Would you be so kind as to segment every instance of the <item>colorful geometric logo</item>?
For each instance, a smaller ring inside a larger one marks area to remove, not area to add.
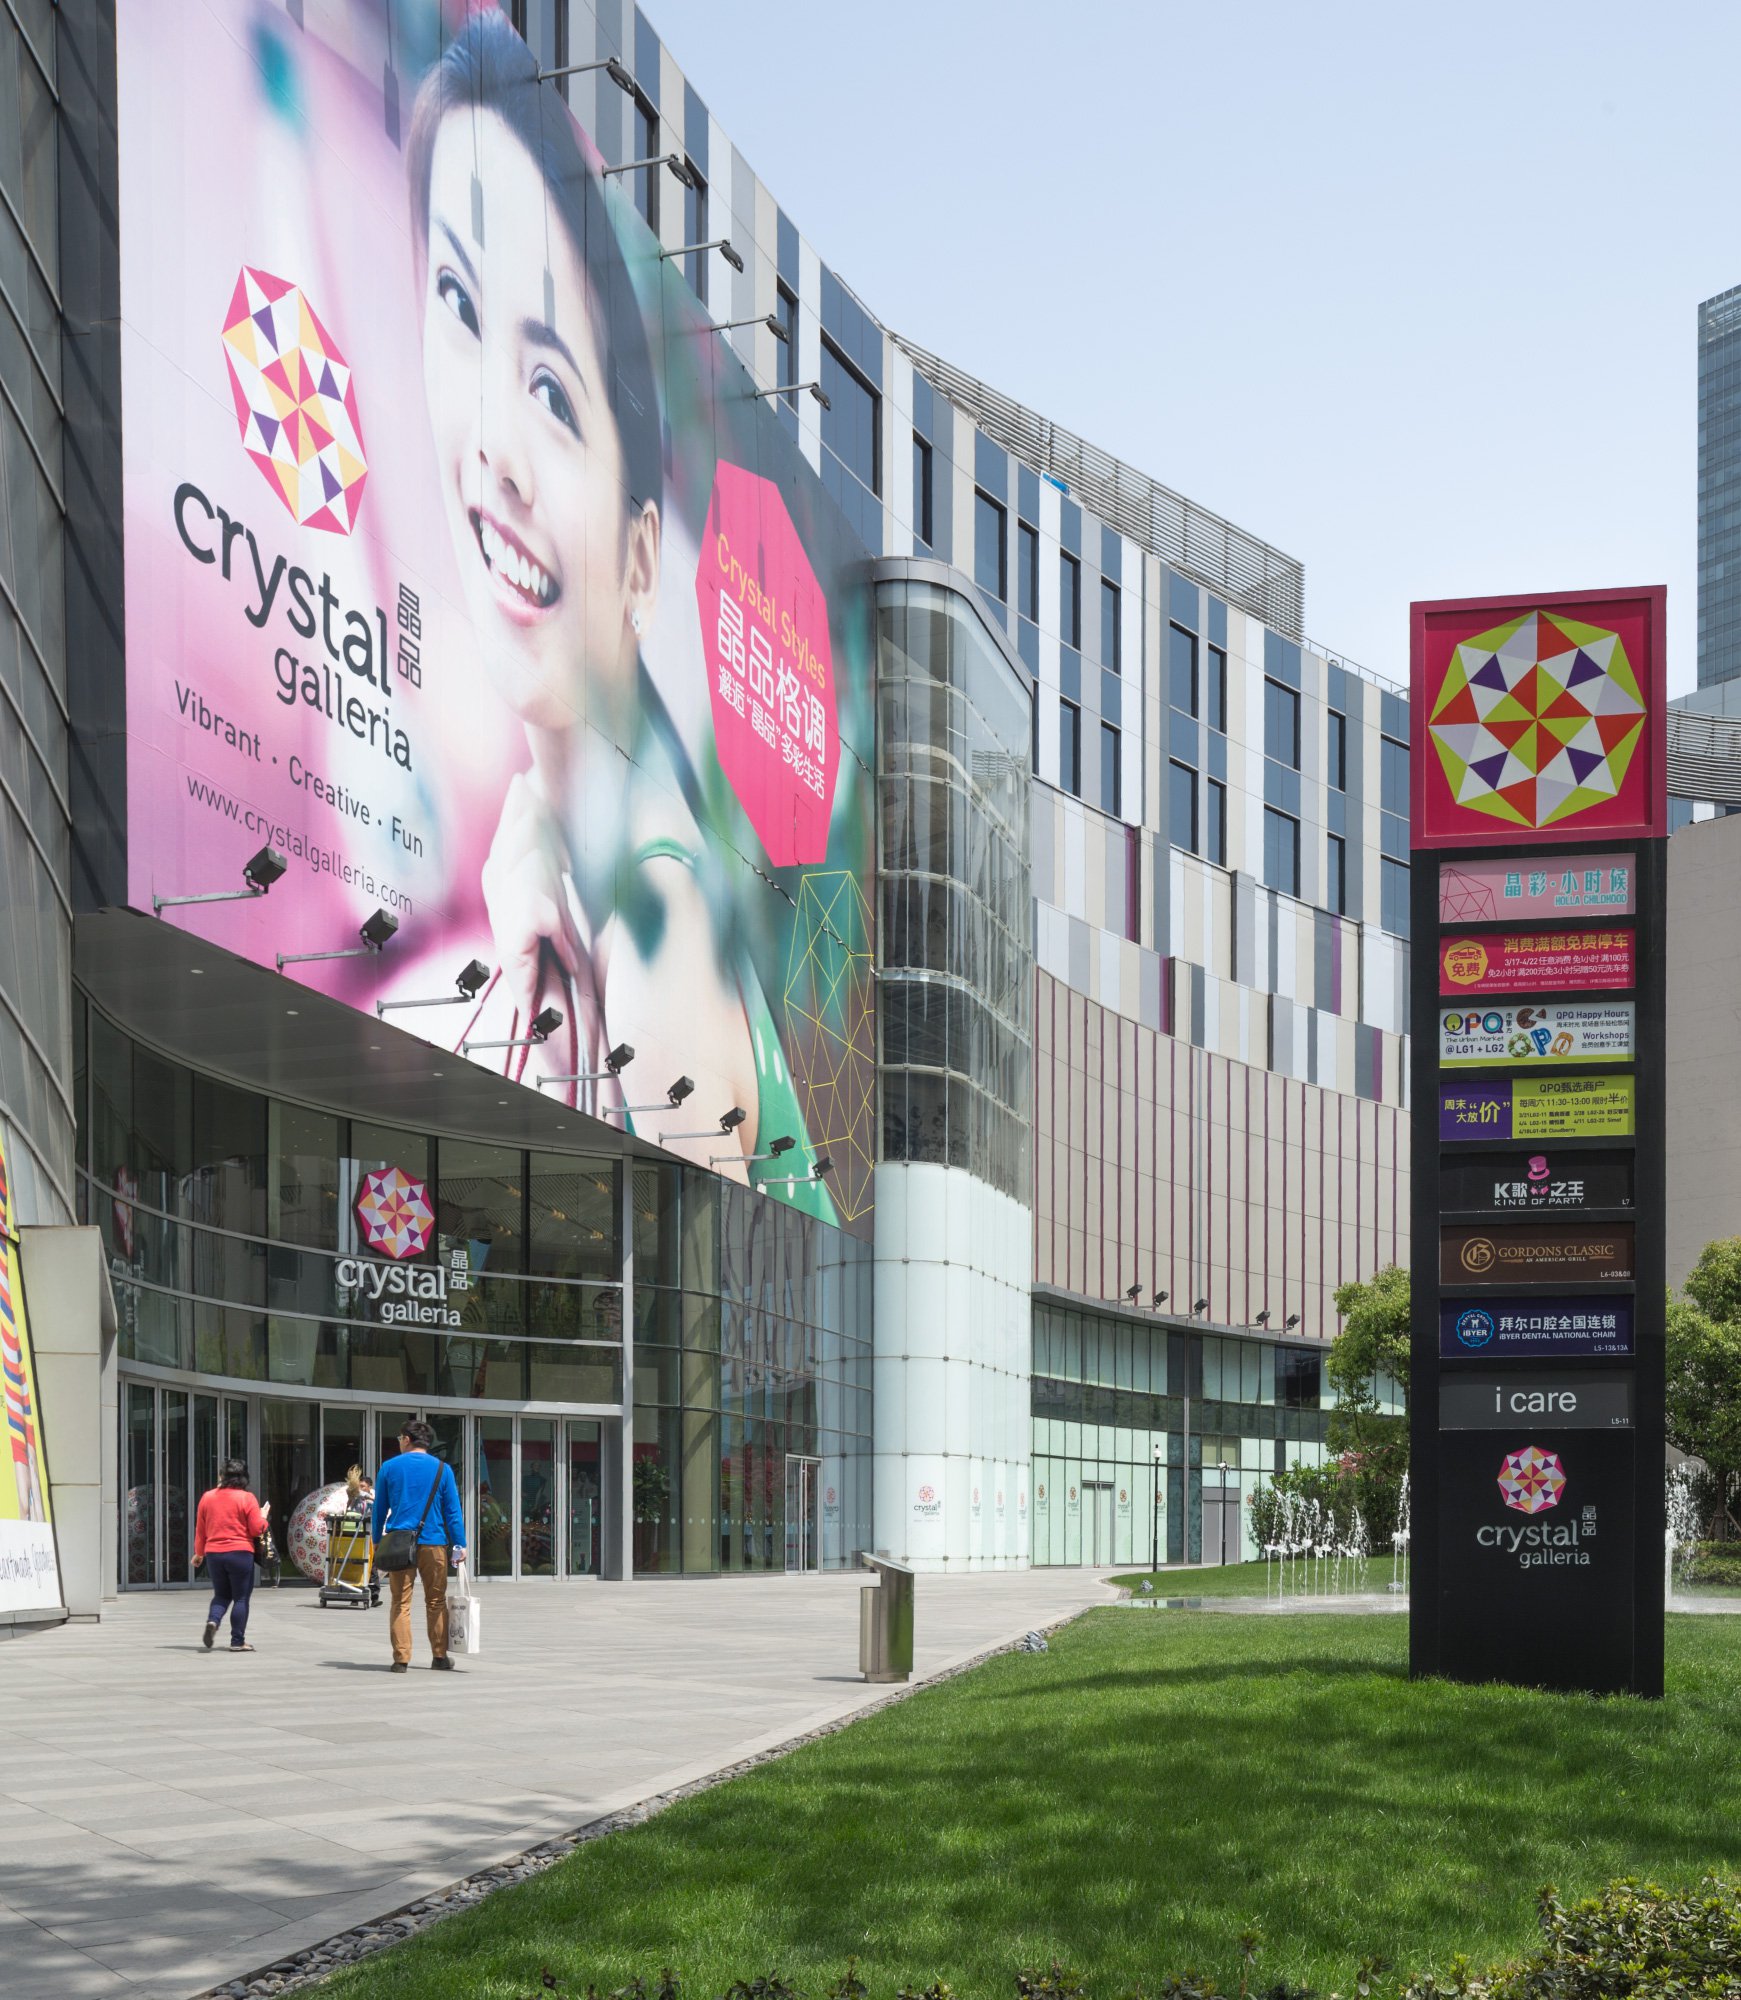
[[[298,286],[251,267],[241,268],[223,329],[225,355],[242,445],[298,524],[347,536],[357,523],[367,470],[352,373],[337,346]]]
[[[427,1246],[436,1220],[425,1185],[405,1175],[402,1170],[395,1167],[366,1174],[354,1208],[368,1247],[396,1260],[416,1256]]]
[[[1498,1477],[1498,1484],[1506,1505],[1527,1515],[1539,1514],[1559,1505],[1567,1478],[1558,1455],[1531,1445],[1506,1455]]]
[[[1615,800],[1643,736],[1644,697],[1618,634],[1562,616],[1535,610],[1462,642],[1455,648],[1432,708],[1429,732],[1455,803],[1508,823],[1539,830]]]

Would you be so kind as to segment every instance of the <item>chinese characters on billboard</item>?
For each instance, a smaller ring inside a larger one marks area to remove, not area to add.
[[[873,628],[864,550],[802,455],[792,411],[764,399],[639,212],[499,11],[410,6],[385,11],[311,0],[297,14],[245,0],[118,10],[122,202],[181,206],[198,189],[197,227],[122,232],[130,902],[223,887],[268,842],[291,862],[269,899],[169,915],[254,960],[348,945],[377,906],[399,922],[380,953],[291,971],[356,1007],[450,992],[468,960],[491,968],[475,998],[415,1021],[439,1043],[522,1043],[471,1058],[734,1174],[795,1180],[785,1197],[832,1221],[867,1226],[873,1146]],[[684,1111],[636,1112],[683,1076],[696,1086]],[[753,1163],[779,1137],[796,1141],[773,1168]],[[594,1077],[626,1042],[633,1070]]]

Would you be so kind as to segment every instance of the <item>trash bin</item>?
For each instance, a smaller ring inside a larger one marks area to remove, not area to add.
[[[915,1572],[906,1566],[866,1553],[861,1557],[866,1567],[877,1572],[879,1583],[865,1585],[861,1593],[860,1640],[860,1668],[866,1680],[874,1682],[903,1682],[909,1680],[913,1668]]]

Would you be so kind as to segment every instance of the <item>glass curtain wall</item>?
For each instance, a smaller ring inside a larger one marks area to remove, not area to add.
[[[625,1390],[621,1161],[507,1148],[366,1123],[234,1091],[139,1046],[97,1010],[87,1007],[81,1212],[103,1232],[121,1316],[121,1361],[259,1388],[261,1478],[282,1520],[313,1485],[392,1455],[398,1419],[381,1418],[379,1439],[365,1438],[358,1402],[320,1402],[329,1390],[409,1413],[433,1399],[534,1407],[481,1413],[474,1427],[480,1573],[552,1574],[596,1573],[603,1563],[611,1459],[599,1423],[548,1406],[620,1405]],[[632,1162],[634,1254],[633,1541],[635,1569],[656,1574],[785,1569],[788,1459],[814,1460],[820,1565],[850,1566],[871,1538],[871,1246],[783,1203],[677,1163]],[[357,1205],[370,1176],[396,1169],[425,1187],[433,1216],[427,1244],[397,1262],[370,1253]],[[154,1403],[128,1434],[147,1508],[164,1427]],[[462,1416],[431,1412],[455,1465],[466,1463]]]
[[[966,1168],[1024,1204],[1031,1200],[1032,1001],[1033,955],[1029,812],[1031,693],[969,606],[950,592],[924,583],[885,581],[878,585],[879,789],[882,822],[881,893],[883,1160],[939,1162]]]
[[[1327,1421],[1320,1352],[1270,1341],[1204,1334],[1107,1315],[1038,1297],[1034,1300],[1032,1561],[1037,1565],[1129,1566],[1248,1558],[1258,1553],[1250,1528],[1250,1499],[1275,1472],[1298,1463],[1322,1463]],[[1218,1532],[1224,1503],[1230,1525],[1224,1541]]]

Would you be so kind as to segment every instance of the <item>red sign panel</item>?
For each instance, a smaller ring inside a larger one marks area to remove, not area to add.
[[[1628,930],[1575,930],[1563,932],[1445,934],[1439,941],[1440,995],[1532,994],[1592,990],[1624,990],[1635,984],[1633,934]]]
[[[1661,586],[1635,590],[1415,603],[1411,618],[1411,841],[1416,848],[1518,844],[1606,836],[1659,836],[1667,833],[1664,707],[1666,702],[1665,591]]]

